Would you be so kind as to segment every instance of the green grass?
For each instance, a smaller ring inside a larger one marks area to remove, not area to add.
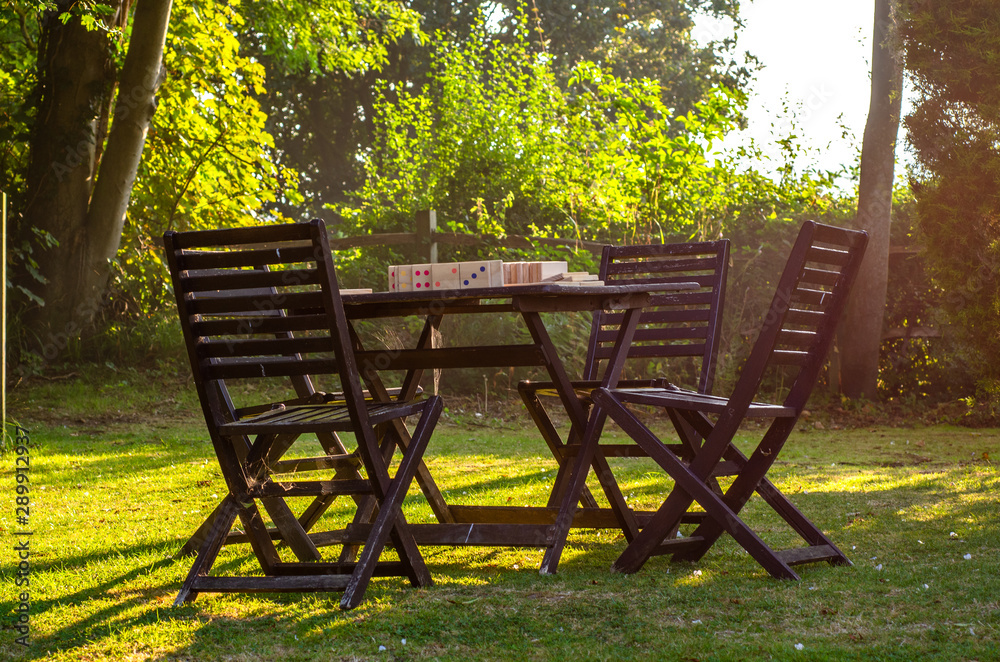
[[[674,564],[656,557],[634,576],[613,575],[608,568],[625,546],[617,532],[573,532],[556,577],[538,576],[541,550],[518,548],[423,548],[436,585],[416,590],[398,578],[375,579],[360,609],[340,611],[338,594],[205,595],[180,608],[171,605],[191,561],[172,557],[224,491],[191,390],[176,378],[145,385],[140,375],[125,372],[110,380],[107,375],[18,388],[8,406],[31,433],[31,634],[28,648],[15,644],[17,633],[8,627],[17,604],[13,453],[1,457],[8,497],[0,518],[4,541],[0,562],[4,624],[0,658],[62,660],[220,659],[225,660],[504,660],[508,659],[717,660],[992,660],[1000,654],[1000,477],[990,457],[1000,457],[1000,431],[937,427],[798,431],[769,475],[850,556],[854,567],[801,566],[801,582],[773,581],[731,539],[723,538],[698,564]],[[554,467],[525,417],[471,426],[476,419],[455,409],[438,429],[428,454],[430,468],[454,503],[537,504],[545,498]],[[631,503],[656,506],[669,486],[646,460],[615,463]],[[765,539],[780,546],[792,537],[756,499],[744,513]],[[216,568],[222,572],[254,567],[248,549],[236,545],[223,551]],[[430,521],[429,508],[414,488],[405,507],[411,521]],[[740,443],[750,447],[752,431]]]

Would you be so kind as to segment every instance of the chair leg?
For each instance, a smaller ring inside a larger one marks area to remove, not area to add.
[[[565,490],[556,521],[552,529],[551,544],[546,550],[539,570],[540,574],[555,574],[580,498],[594,457],[597,451],[598,442],[606,417],[602,409],[593,412],[581,443],[581,447],[573,463],[569,484]]]
[[[713,489],[708,478],[697,476],[675,455],[661,444],[654,434],[621,404],[610,404],[610,414],[647,453],[659,465],[675,480],[676,486],[652,519],[614,564],[613,569],[628,573],[637,571],[656,550],[666,536],[678,523],[693,502],[697,501],[709,516],[690,538],[698,550],[706,548],[699,531],[714,531],[718,527],[727,532],[763,567],[774,577],[785,579],[800,579],[789,565],[783,560],[752,531]],[[604,399],[614,401],[613,396],[601,394],[601,406],[605,405]],[[686,557],[682,551],[673,556],[678,560]]]
[[[204,524],[209,524],[206,530],[197,555],[173,605],[178,607],[186,602],[195,600],[199,592],[192,587],[198,577],[206,575],[214,563],[225,542],[227,536],[239,511],[239,507],[232,495],[227,495]],[[203,524],[199,531],[207,527]],[[188,541],[189,545],[194,537]]]
[[[265,575],[274,574],[274,568],[281,560],[270,537],[270,535],[257,507],[253,501],[240,505],[239,516],[252,549]]]
[[[262,504],[281,535],[282,539],[291,549],[297,558],[301,561],[318,561],[322,558],[320,553],[297,518],[288,506],[284,499],[277,497],[261,498]]]
[[[382,424],[376,427],[376,436],[381,440],[379,449],[386,467],[388,466],[397,446],[404,454],[407,446],[401,439],[392,426]],[[374,495],[356,498],[357,507],[352,524],[370,524],[377,517],[378,507],[377,501]],[[361,545],[345,545],[342,549],[338,562],[343,563],[350,563],[357,562],[358,556],[361,550]]]
[[[431,397],[423,413],[381,504],[352,576],[348,583],[340,604],[342,610],[356,607],[362,599],[387,540],[391,538],[414,586],[430,585],[432,580],[402,513],[402,502],[422,460],[432,432],[443,407],[439,398]]]
[[[834,543],[800,511],[765,476],[795,423],[794,419],[779,419],[774,422],[749,460],[731,444],[724,457],[739,467],[737,478],[722,499],[735,514],[742,510],[754,491],[812,548],[823,548],[820,555],[814,560],[826,560],[835,565],[851,565],[850,561]],[[698,546],[678,554],[675,559],[695,561],[701,558],[725,530],[717,521],[709,519],[702,523],[692,535],[701,537],[705,540]]]
[[[216,520],[224,510],[226,501],[222,500],[174,556],[174,558],[180,558],[192,555],[197,553],[205,541],[210,535]]]

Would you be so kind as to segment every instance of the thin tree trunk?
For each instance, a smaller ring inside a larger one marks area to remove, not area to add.
[[[76,18],[64,25],[52,14],[45,25],[39,61],[43,100],[31,147],[32,154],[28,177],[29,198],[25,213],[25,232],[42,230],[59,243],[37,252],[37,270],[47,282],[37,291],[45,304],[25,311],[24,324],[36,351],[51,361],[89,326],[100,307],[110,272],[110,260],[114,258],[120,244],[124,217],[153,111],[172,0],[138,0],[107,146],[104,141],[116,76],[105,31],[85,29]],[[125,25],[132,0],[114,2],[116,24]]]
[[[894,0],[875,0],[875,9],[870,108],[863,139],[856,226],[869,232],[868,248],[842,325],[839,342],[841,392],[849,397],[875,397],[877,390],[878,365],[887,287],[889,242],[896,141],[900,117],[902,90],[902,70],[896,42]]]
[[[156,107],[155,96],[165,74],[162,65],[163,52],[173,0],[138,0],[133,21],[132,34],[121,77],[112,126],[94,189],[87,218],[87,229],[92,238],[85,257],[87,282],[81,284],[82,296],[89,301],[99,301],[106,287],[110,273],[109,264],[119,249],[131,192],[137,173],[148,130]]]

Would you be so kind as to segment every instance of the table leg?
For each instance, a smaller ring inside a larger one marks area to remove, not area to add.
[[[542,348],[547,370],[571,421],[570,439],[583,439],[589,418],[587,410],[576,395],[563,365],[558,359],[558,355],[538,312],[521,312],[525,322],[534,341]],[[596,475],[627,538],[631,539],[638,531],[638,526],[619,489],[605,457],[597,451],[592,462]],[[640,309],[630,309],[626,312],[601,385],[616,384],[621,374],[627,354],[627,349],[637,325]],[[561,464],[553,490],[553,498],[562,501],[561,497],[569,486],[570,463],[566,462]]]
[[[537,313],[531,318],[525,313],[525,319],[534,340],[544,348],[550,375],[574,425],[570,433],[570,441],[582,426],[586,426],[584,434],[576,437],[582,444],[574,463],[566,462],[560,467],[560,474],[553,489],[553,498],[560,498],[560,509],[553,532],[552,546],[546,551],[540,570],[542,574],[554,574],[581,495],[586,486],[586,477],[592,467],[610,503],[616,518],[629,542],[638,534],[639,528],[633,512],[629,509],[610,468],[597,443],[606,419],[604,412],[597,410],[591,411],[588,419],[586,410],[575,394],[561,364],[551,358],[557,356]],[[641,309],[626,310],[602,379],[602,386],[613,388],[620,378]]]

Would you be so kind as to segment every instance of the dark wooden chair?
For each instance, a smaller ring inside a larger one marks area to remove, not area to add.
[[[825,360],[867,244],[867,233],[807,222],[801,228],[751,353],[729,398],[719,397],[669,386],[658,389],[598,389],[592,394],[596,409],[590,420],[580,455],[575,460],[570,487],[560,507],[552,552],[558,560],[606,416],[610,416],[675,482],[675,488],[612,567],[627,574],[638,570],[651,555],[672,554],[673,560],[699,560],[723,533],[730,533],[773,577],[799,579],[791,565],[819,561],[850,565],[848,558],[766,478],[805,405]],[[805,542],[807,546],[778,551],[771,548],[738,515],[755,491]],[[664,444],[630,408],[636,404],[666,409],[683,440],[679,447]],[[781,404],[763,404],[754,400],[768,368],[791,370],[789,391]],[[731,443],[742,422],[749,418],[773,419],[756,450],[747,458]],[[700,522],[690,535],[678,537],[681,523],[691,521]],[[731,475],[733,483],[723,492],[715,479]],[[704,513],[688,512],[695,501],[704,509]]]
[[[324,224],[319,220],[304,224],[283,224],[246,228],[164,234],[166,253],[192,369],[209,433],[228,492],[207,525],[194,562],[177,599],[178,604],[194,599],[201,592],[344,591],[341,606],[348,609],[360,603],[372,575],[406,576],[417,587],[432,582],[400,507],[443,406],[437,396],[416,402],[366,400],[341,299]],[[263,576],[214,576],[208,575],[238,516]],[[351,496],[357,505],[353,521],[331,532],[307,533],[335,496]],[[405,444],[390,438],[380,446],[376,426],[418,416],[413,435]],[[357,561],[321,562],[317,546],[332,539],[351,549],[362,546]],[[324,448],[324,455],[287,459],[284,454],[304,435],[314,435]],[[278,403],[271,389],[287,387],[290,378],[298,388],[296,396]],[[288,542],[299,561],[282,561],[273,538]],[[340,396],[335,400],[315,392],[312,380],[325,380]],[[389,460],[396,445],[406,448],[393,476],[388,473]],[[298,518],[287,503],[301,496],[312,502]],[[322,480],[299,480],[307,470],[333,473]],[[349,453],[339,439],[348,432],[357,440],[355,451]],[[399,561],[380,560],[387,543],[395,549]],[[269,531],[257,504],[264,506],[276,528]]]
[[[599,276],[607,284],[653,284],[695,282],[700,286],[694,290],[656,294],[642,313],[628,356],[632,368],[644,373],[653,361],[670,361],[674,369],[688,368],[690,385],[703,394],[711,392],[716,364],[729,259],[729,240],[704,242],[604,247]],[[570,434],[564,442],[544,403],[558,403],[557,394],[549,382],[522,381],[517,388],[530,415],[560,465],[560,473],[549,506],[558,508],[568,473],[567,459],[579,449],[579,435]],[[587,407],[591,404],[590,392],[599,386],[600,363],[609,357],[623,315],[619,312],[600,311],[594,314],[582,380],[572,382],[577,395]],[[605,458],[642,455],[641,447],[603,444],[594,459],[598,477],[609,500],[621,510],[624,505]],[[634,388],[663,387],[667,377],[679,382],[678,376],[661,374],[642,378],[622,379],[618,386]],[[580,498],[586,507],[597,508],[597,502],[585,487]],[[628,516],[624,528],[630,540],[638,531]],[[554,572],[556,567],[543,564],[543,572]]]

